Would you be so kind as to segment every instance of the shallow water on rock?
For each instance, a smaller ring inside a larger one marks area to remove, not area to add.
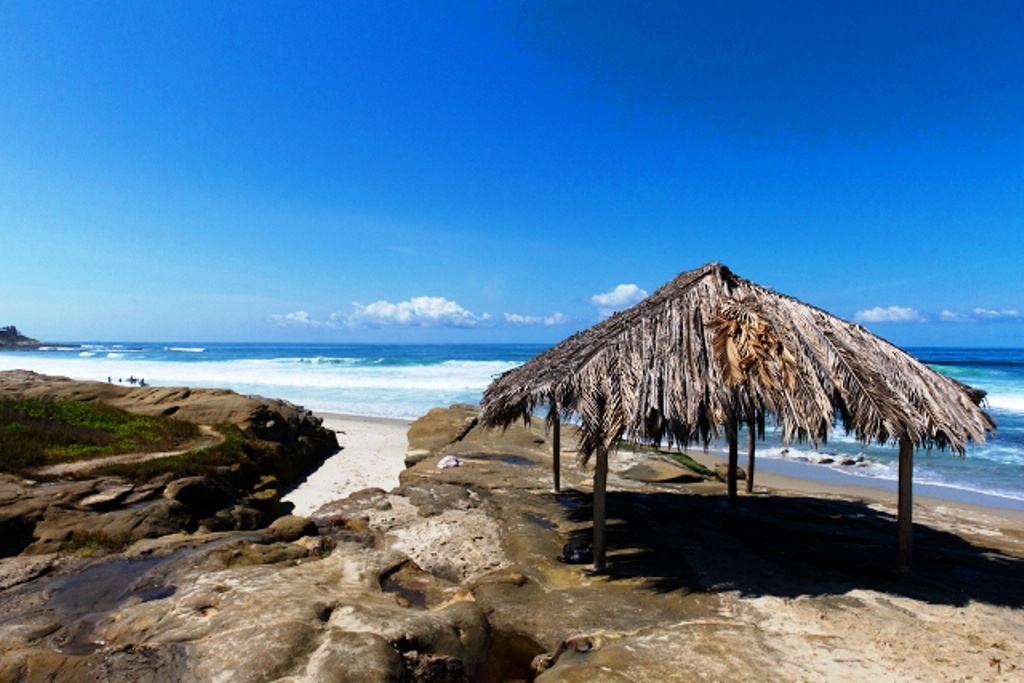
[[[583,504],[580,495],[562,494],[556,496],[557,502],[564,507],[571,510],[579,510]]]
[[[558,525],[542,515],[530,512],[523,513],[524,515],[529,521],[547,530],[554,530]]]
[[[427,604],[427,593],[428,587],[422,579],[396,574],[391,575],[382,581],[381,588],[384,592],[396,595],[403,606],[419,609],[425,609]]]
[[[145,575],[153,569],[171,559],[174,555],[166,557],[128,560],[118,559],[98,564],[59,580],[54,589],[49,605],[65,627],[52,641],[55,648],[62,653],[76,655],[89,654],[104,645],[93,637],[93,633],[106,613],[114,609],[125,600],[133,597],[143,602],[168,597],[176,591],[176,587],[145,581]]]
[[[536,675],[531,665],[534,658],[545,652],[544,648],[530,638],[518,633],[503,631],[496,631],[491,633],[491,642],[489,650],[472,678],[473,683],[506,683],[511,681],[526,683],[533,681]]]
[[[510,455],[508,456],[502,457],[502,462],[513,465],[531,467],[537,465],[534,461],[528,458],[520,456]]]

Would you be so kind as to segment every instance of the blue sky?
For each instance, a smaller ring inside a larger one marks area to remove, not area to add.
[[[4,0],[0,7],[0,321],[46,341],[131,340],[554,342],[633,302],[683,271],[720,260],[742,276],[851,319],[901,345],[1024,346],[1024,4],[1017,2],[515,2],[63,2]]]

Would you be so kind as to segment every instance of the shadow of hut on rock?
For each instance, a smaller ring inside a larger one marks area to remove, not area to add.
[[[856,588],[869,589],[938,604],[961,606],[973,601],[1014,608],[1024,607],[1024,559],[993,547],[977,546],[954,534],[919,524],[914,526],[916,565],[913,575],[903,575],[894,570],[898,549],[892,535],[894,517],[863,502],[800,496],[744,497],[737,508],[728,509],[726,496],[614,491],[608,493],[608,566],[602,574],[612,580],[645,579],[649,589],[658,593],[738,591],[741,595],[782,597],[842,595]],[[564,491],[558,496],[567,519],[581,524],[592,520],[591,495],[577,491]],[[583,526],[570,535],[570,540],[588,540],[593,530]]]

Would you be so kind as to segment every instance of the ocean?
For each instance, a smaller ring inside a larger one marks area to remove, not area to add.
[[[0,370],[23,369],[81,379],[128,383],[130,378],[154,385],[230,388],[240,393],[282,398],[315,411],[412,420],[434,407],[460,403],[478,404],[484,389],[494,377],[542,352],[547,345],[525,344],[440,345],[243,343],[111,343],[103,342],[47,346],[35,351],[0,351]],[[915,489],[937,497],[978,502],[973,496],[983,495],[982,503],[1024,509],[1024,349],[913,348],[908,351],[937,370],[987,392],[987,409],[997,423],[997,434],[984,444],[971,444],[964,459],[947,451],[919,451],[915,456]],[[784,445],[772,436],[758,445],[758,466],[801,476],[787,467],[812,467],[852,483],[893,486],[897,478],[897,452],[893,447],[860,444],[836,430],[827,443],[814,449],[805,444]],[[860,459],[858,465],[840,465],[841,459]],[[712,445],[711,451],[724,449],[724,444]]]

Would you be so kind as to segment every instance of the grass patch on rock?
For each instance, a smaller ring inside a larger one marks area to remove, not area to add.
[[[175,449],[198,435],[198,427],[193,424],[165,417],[139,415],[99,403],[41,398],[21,398],[17,399],[0,399],[0,471],[17,472],[46,465],[132,453],[150,453]]]
[[[703,476],[712,478],[715,476],[712,470],[695,460],[685,452],[673,453],[670,455],[677,463]]]
[[[259,456],[259,448],[237,425],[226,423],[217,428],[224,438],[221,443],[174,456],[127,463],[115,463],[100,466],[90,471],[89,476],[113,476],[122,477],[136,482],[145,481],[161,475],[169,474],[176,478],[192,476],[211,476],[224,469],[232,470],[251,469],[255,458]]]
[[[685,452],[667,451],[656,446],[643,444],[632,444],[625,440],[620,440],[618,444],[620,448],[631,450],[635,452],[646,453],[668,456],[673,459],[676,463],[693,471],[702,476],[712,478],[715,476],[712,470],[697,461]]]
[[[81,557],[98,557],[121,551],[128,547],[131,542],[130,536],[121,534],[117,535],[111,535],[101,531],[85,531],[75,530],[62,549],[66,552]]]

